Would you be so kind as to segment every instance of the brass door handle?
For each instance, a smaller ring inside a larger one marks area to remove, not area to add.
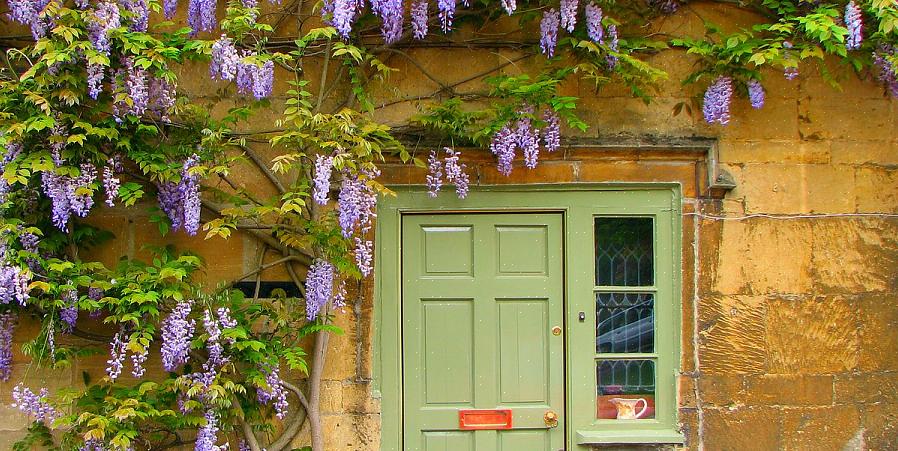
[[[558,426],[558,415],[555,411],[549,410],[544,415],[544,421],[547,427],[554,428]]]

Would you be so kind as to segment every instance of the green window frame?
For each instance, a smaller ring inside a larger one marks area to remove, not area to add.
[[[396,196],[379,199],[376,244],[374,363],[373,395],[381,398],[382,418],[381,450],[400,450],[402,441],[401,328],[400,314],[401,302],[399,265],[401,260],[399,244],[402,214],[407,213],[438,212],[561,212],[564,217],[565,303],[565,339],[566,395],[565,418],[567,449],[577,449],[577,445],[683,443],[684,438],[677,425],[677,383],[680,366],[681,292],[681,190],[678,184],[573,184],[569,185],[524,185],[475,187],[464,201],[446,193],[433,200],[422,186],[393,186]],[[595,285],[595,219],[599,217],[630,217],[653,218],[654,283],[650,286],[628,287]],[[647,354],[596,354],[596,292],[624,292],[654,293],[654,352]],[[597,387],[596,360],[623,358],[651,358],[655,363],[655,419],[597,419]],[[591,245],[580,245],[585,240]]]

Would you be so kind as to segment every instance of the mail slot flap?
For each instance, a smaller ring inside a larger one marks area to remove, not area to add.
[[[459,428],[462,430],[500,430],[512,428],[512,409],[466,409],[464,410],[459,410]]]

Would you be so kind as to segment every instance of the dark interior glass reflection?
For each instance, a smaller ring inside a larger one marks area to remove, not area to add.
[[[637,218],[599,217],[595,222],[596,284],[606,286],[650,286],[654,284],[653,245],[653,218]]]
[[[636,352],[649,353],[654,352],[654,296],[650,293],[596,293],[596,353],[627,353]]]

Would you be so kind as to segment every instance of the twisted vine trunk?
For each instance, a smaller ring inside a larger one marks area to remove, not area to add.
[[[326,330],[317,332],[313,356],[313,364],[310,372],[309,385],[309,407],[308,416],[310,424],[312,447],[313,451],[324,451],[324,436],[323,432],[320,411],[320,402],[321,384],[327,350],[327,346],[329,339],[329,334]]]

